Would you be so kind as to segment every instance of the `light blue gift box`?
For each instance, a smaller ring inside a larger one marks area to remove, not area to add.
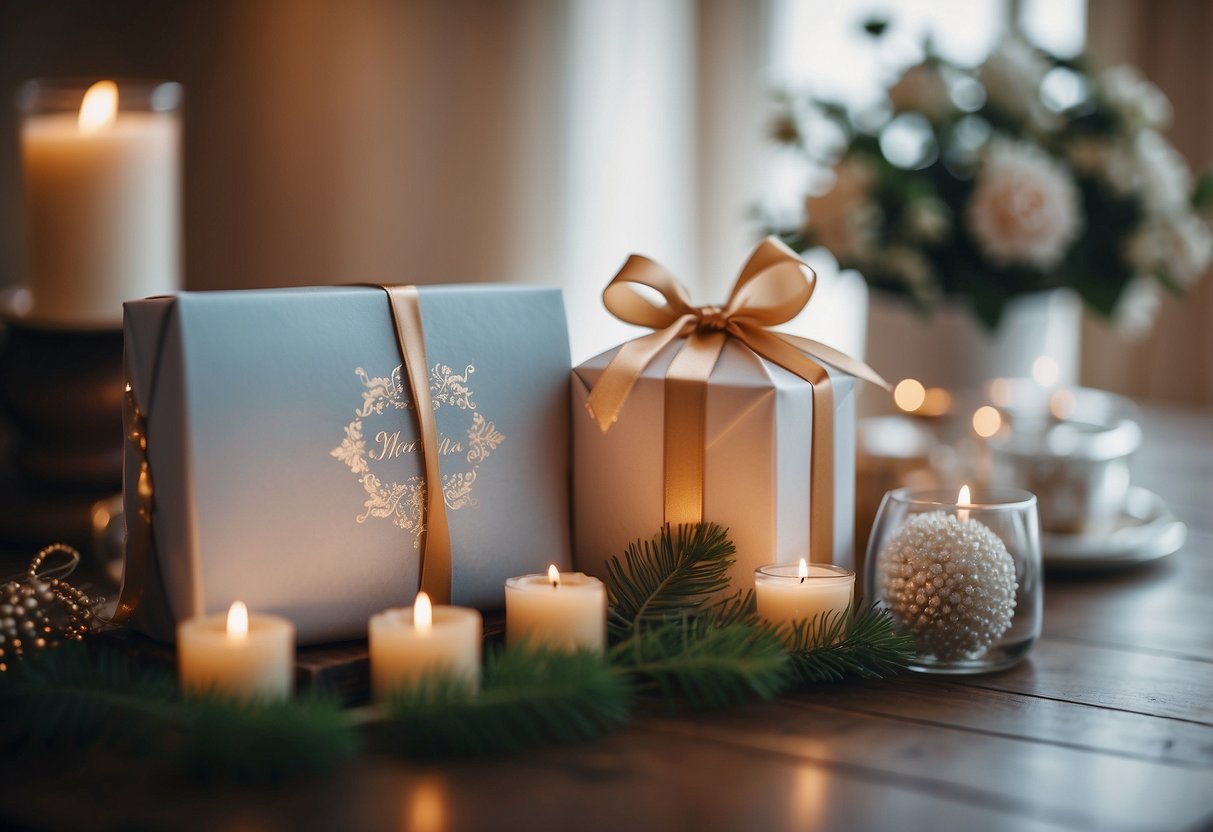
[[[224,610],[237,599],[256,612],[280,614],[293,621],[301,644],[365,637],[370,614],[411,603],[418,589],[423,467],[417,441],[417,425],[385,292],[378,288],[328,287],[192,293],[125,304],[126,364],[133,402],[146,421],[147,459],[154,487],[151,547],[135,625],[155,638],[169,640],[179,619]],[[570,565],[568,502],[568,393],[570,358],[561,292],[533,286],[420,286],[419,296],[453,554],[452,603],[488,609],[503,607],[505,578]],[[139,443],[128,441],[126,457],[126,517],[136,517]]]

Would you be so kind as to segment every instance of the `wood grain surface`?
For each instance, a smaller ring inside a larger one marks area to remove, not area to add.
[[[911,675],[888,682],[817,686],[774,701],[718,714],[688,716],[647,709],[629,728],[595,744],[538,751],[502,760],[418,766],[371,754],[324,780],[277,790],[203,789],[152,769],[134,771],[96,755],[52,764],[43,758],[7,761],[0,784],[0,816],[16,828],[271,830],[279,829],[522,830],[751,830],[780,829],[895,830],[1193,830],[1213,827],[1213,455],[1213,411],[1146,408],[1144,444],[1135,481],[1161,494],[1190,529],[1185,549],[1153,565],[1118,572],[1047,576],[1043,637],[1023,664],[997,675],[958,678]]]

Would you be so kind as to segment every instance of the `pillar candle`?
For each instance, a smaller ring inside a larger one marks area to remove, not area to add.
[[[237,698],[287,699],[292,692],[294,677],[295,631],[292,622],[280,617],[262,614],[249,614],[245,605],[238,601],[225,613],[188,619],[177,625],[177,642],[179,678],[182,690],[188,694],[214,693]]]
[[[506,599],[506,645],[526,640],[534,644],[542,644],[559,649],[604,651],[606,640],[606,609],[607,601],[605,585],[598,579],[579,572],[560,573],[553,564],[547,574],[533,574],[508,579],[505,585]]]
[[[814,564],[810,565],[802,558],[798,564],[774,564],[761,567],[755,573],[757,610],[760,617],[779,627],[797,621],[808,621],[825,613],[843,612],[853,604],[855,576],[853,571],[832,565]]]
[[[35,111],[25,113],[21,127],[25,220],[29,270],[27,277],[31,319],[77,325],[121,325],[123,301],[176,291],[180,284],[180,127],[177,113],[169,111],[131,111],[124,99],[127,94],[155,98],[157,88],[171,88],[168,105],[176,105],[177,85],[118,85],[105,80],[92,86],[71,110],[41,111],[50,105],[37,106],[37,95],[56,96],[55,103],[65,106],[64,88],[40,92],[39,82],[32,82]]]
[[[383,701],[395,690],[414,684],[426,675],[446,674],[463,681],[472,692],[479,688],[482,641],[482,617],[475,609],[444,605],[432,606],[427,594],[420,592],[413,607],[386,610],[372,617],[369,623],[369,647],[373,699]]]

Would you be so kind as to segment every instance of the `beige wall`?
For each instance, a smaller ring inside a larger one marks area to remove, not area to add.
[[[1213,4],[1204,0],[1088,0],[1089,40],[1091,48],[1105,66],[1128,62],[1136,65],[1171,98],[1175,114],[1169,137],[1196,169],[1213,165],[1213,17]],[[1185,297],[1165,296],[1154,332],[1142,343],[1125,343],[1099,321],[1088,320],[1084,328],[1082,379],[1087,385],[1117,390],[1134,396],[1188,402],[1213,403],[1213,281],[1207,277]]]
[[[420,2],[384,0],[219,0],[213,2],[17,0],[0,4],[0,162],[0,283],[18,280],[22,266],[17,157],[11,95],[21,81],[33,76],[121,75],[175,79],[186,85],[185,200],[187,287],[199,289],[381,280],[422,282],[537,279],[517,250],[536,246],[556,207],[539,166],[559,154],[545,101],[560,96],[559,54],[552,50],[567,5],[559,0]]]

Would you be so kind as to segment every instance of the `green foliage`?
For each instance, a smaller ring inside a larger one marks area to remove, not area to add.
[[[358,751],[358,738],[335,703],[308,698],[285,702],[244,702],[217,697],[179,698],[173,676],[166,672],[139,670],[126,655],[109,650],[91,651],[79,644],[71,643],[26,659],[0,676],[0,736],[6,749],[57,752],[100,746],[116,752],[163,759],[196,775],[242,782],[280,780],[329,769]]]
[[[622,561],[615,557],[607,566],[613,641],[610,662],[635,680],[638,690],[659,696],[670,705],[702,709],[722,708],[754,698],[771,699],[790,684],[812,681],[837,681],[849,676],[880,677],[902,670],[914,654],[909,640],[894,633],[888,616],[868,609],[847,626],[849,615],[836,615],[820,633],[816,620],[783,635],[757,620],[753,591],[724,595],[736,551],[723,528],[709,523],[664,528],[654,540],[639,540],[629,546]],[[785,649],[785,639],[791,639],[792,649]]]
[[[735,547],[724,528],[712,523],[671,525],[666,524],[654,539],[636,541],[629,545],[622,560],[614,556],[607,565],[611,634],[617,638],[625,637],[639,626],[665,623],[671,617],[686,618],[704,615],[733,617],[750,603],[747,596],[741,594],[723,595],[729,587],[728,571],[734,562]]]
[[[912,637],[896,633],[891,617],[886,611],[870,607],[853,616],[850,610],[819,616],[807,622],[798,622],[781,633],[788,644],[789,670],[793,680],[798,684],[840,681],[849,677],[878,679],[894,675],[904,670],[915,654]]]
[[[713,710],[755,699],[772,699],[793,684],[857,677],[878,678],[901,670],[913,655],[910,639],[894,634],[888,614],[869,609],[853,619],[842,614],[780,632],[757,619],[753,593],[726,592],[735,550],[724,529],[711,524],[663,528],[653,540],[636,542],[609,565],[612,645],[605,657],[591,652],[564,653],[525,644],[490,652],[479,693],[448,676],[433,676],[400,693],[375,714],[368,730],[401,756],[424,758],[501,754],[546,744],[589,741],[627,722],[636,694],[654,694],[672,707]],[[353,719],[332,702],[306,697],[284,702],[246,702],[214,696],[181,698],[171,673],[141,670],[124,653],[72,644],[28,658],[0,676],[0,746],[6,751],[66,752],[91,747],[162,761],[198,777],[260,783],[324,771],[357,753],[360,743]]]
[[[154,737],[157,724],[170,717],[176,688],[172,677],[164,673],[139,671],[126,655],[104,650],[95,655],[75,641],[57,648],[43,651],[14,664],[0,676],[0,733],[5,749],[71,751],[99,745],[119,751],[138,749]]]
[[[425,758],[498,754],[546,744],[568,744],[594,739],[629,720],[633,692],[627,679],[613,671],[602,656],[591,652],[561,653],[523,643],[489,655],[480,692],[473,695],[462,681],[443,675],[430,677],[396,695],[387,706],[384,728],[391,747],[405,756]]]
[[[356,755],[360,746],[359,736],[336,702],[315,697],[301,697],[291,701],[248,703],[220,697],[205,697],[179,703],[181,723],[178,752],[191,774],[201,779],[259,783],[280,781],[308,774],[323,772]]]
[[[706,616],[669,620],[662,624],[642,628],[613,647],[610,655],[612,663],[635,680],[639,690],[658,694],[670,705],[684,704],[695,710],[719,709],[755,698],[770,699],[779,694],[786,685],[785,667],[787,658],[779,637],[770,629],[756,624],[737,621],[720,624]]]

